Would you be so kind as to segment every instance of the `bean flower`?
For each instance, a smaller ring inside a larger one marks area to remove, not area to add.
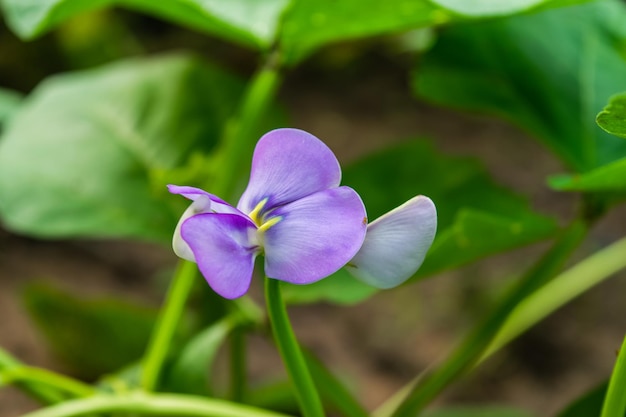
[[[170,193],[181,194],[193,202],[180,219],[174,234],[173,249],[179,257],[196,263],[211,288],[225,298],[237,298],[246,293],[250,285],[256,256],[263,255],[265,273],[268,277],[296,284],[310,284],[329,276],[345,265],[359,279],[381,288],[389,288],[400,284],[419,268],[432,241],[436,227],[436,213],[432,201],[420,195],[368,225],[365,207],[359,195],[350,187],[340,186],[341,170],[336,157],[328,147],[313,135],[298,129],[277,129],[264,135],[257,144],[254,152],[249,183],[235,208],[217,196],[198,188],[172,185],[168,186]]]

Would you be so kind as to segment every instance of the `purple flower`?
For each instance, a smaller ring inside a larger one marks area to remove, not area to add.
[[[339,163],[330,149],[312,134],[296,129],[278,129],[265,134],[257,144],[253,157],[250,181],[236,208],[221,199],[198,188],[169,185],[170,192],[180,194],[193,201],[180,220],[175,232],[173,245],[175,253],[182,258],[195,262],[213,290],[225,298],[237,298],[246,293],[250,285],[255,258],[262,254],[265,259],[265,272],[268,277],[296,284],[310,284],[332,274],[349,262],[357,253],[363,244],[367,227],[365,208],[358,194],[349,187],[339,186],[341,175]]]
[[[424,196],[417,196],[382,216],[368,225],[366,237],[360,250],[347,266],[347,270],[354,276],[371,285],[380,288],[390,288],[400,285],[413,275],[420,267],[428,250],[432,244],[435,236],[437,225],[437,215],[435,206],[429,198]]]

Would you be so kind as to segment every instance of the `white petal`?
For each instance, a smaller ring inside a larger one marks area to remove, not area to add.
[[[211,212],[211,205],[212,201],[208,195],[199,194],[194,196],[194,200],[190,206],[185,211],[182,215],[175,229],[172,242],[172,246],[174,251],[177,256],[188,261],[195,262],[195,257],[188,244],[181,238],[181,227],[183,222],[194,215]]]
[[[437,225],[437,217],[435,205],[427,196],[417,196],[391,211],[387,213],[368,225],[366,237],[362,247],[349,264],[347,268],[354,276],[371,285],[380,288],[390,288],[400,285],[414,274],[420,267],[428,250],[433,242]]]

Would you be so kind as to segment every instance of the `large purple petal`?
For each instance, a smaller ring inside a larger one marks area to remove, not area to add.
[[[437,218],[436,209],[433,203],[427,196],[417,196],[377,219],[368,226],[366,237],[361,248],[347,268],[354,276],[371,285],[380,288],[391,288],[399,285],[412,276],[420,267],[428,250],[433,242],[437,226]]]
[[[319,191],[338,186],[341,178],[341,172],[339,164],[333,152],[322,142],[314,136],[302,130],[285,128],[271,131],[263,136],[257,144],[254,153],[249,184],[242,196],[237,207],[245,213],[250,213],[262,199],[267,198],[266,208],[279,206],[296,200]]]
[[[349,187],[338,187],[313,194],[279,208],[270,214],[269,218],[280,216],[281,220],[267,230],[261,238],[264,242],[265,252],[265,272],[269,277],[297,284],[305,284],[317,281],[335,272],[347,263],[357,253],[363,242],[367,225],[365,208],[358,194]]]
[[[260,249],[251,240],[256,234],[256,227],[248,218],[235,214],[219,214],[211,213],[192,216],[183,223],[181,229],[182,237],[189,246],[203,275],[213,290],[223,297],[231,299],[240,297],[246,293],[250,285],[254,264],[254,260]]]

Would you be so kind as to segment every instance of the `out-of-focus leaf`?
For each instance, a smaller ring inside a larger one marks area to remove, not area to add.
[[[575,171],[584,172],[626,156],[626,141],[607,134],[593,123],[594,117],[616,90],[626,89],[626,61],[623,54],[626,43],[626,5],[619,1],[606,0],[529,15],[498,19],[452,27],[442,32],[438,42],[425,56],[420,67],[414,76],[414,87],[418,94],[434,102],[453,107],[490,113],[511,121],[531,133],[560,157]]]
[[[279,19],[285,7],[289,4],[289,0],[231,0],[227,1],[217,0],[99,0],[2,0],[2,4],[8,23],[14,32],[25,39],[31,39],[50,30],[67,19],[86,11],[114,5],[124,6],[153,14],[189,27],[227,38],[233,41],[260,48],[268,48],[274,39]]]
[[[608,104],[604,108],[597,116],[596,119],[597,124],[603,129],[609,133],[622,138],[626,138],[626,93],[622,93],[611,97]]]
[[[402,31],[414,28],[425,27],[446,22],[451,18],[450,14],[427,0],[401,1],[395,0],[384,1],[374,0],[320,0],[316,1],[302,0],[295,0],[293,5],[285,13],[280,38],[287,62],[294,63],[309,54],[315,49],[328,43]]]
[[[445,156],[435,151],[426,141],[413,141],[365,159],[344,170],[344,183],[356,189],[364,200],[371,221],[418,194],[426,195],[435,202],[438,212],[438,231],[433,246],[417,276],[424,276],[492,254],[523,245],[551,236],[557,230],[554,220],[533,212],[525,200],[493,182],[485,170],[477,161],[467,158]]]
[[[281,283],[282,291],[285,302],[289,304],[304,304],[325,301],[341,305],[349,305],[356,304],[368,298],[379,290],[364,283],[356,279],[348,272],[343,268],[334,274],[315,283],[307,285],[300,285],[290,284],[285,282]]]
[[[596,191],[600,192],[605,191],[626,191],[626,157],[582,174],[566,175],[560,175],[549,177],[549,185],[556,190],[565,191]]]
[[[505,1],[499,0],[432,0],[432,2],[441,6],[449,10],[466,16],[473,17],[501,16],[531,10],[540,7],[558,7],[582,2],[586,0],[509,0]]]
[[[603,405],[601,416],[604,417],[614,417],[626,415],[626,395],[623,394],[626,386],[626,336],[622,342],[621,346],[618,351],[617,359],[610,379]]]
[[[167,375],[166,382],[168,389],[173,391],[199,395],[206,395],[210,394],[210,369],[218,350],[223,343],[230,332],[237,324],[237,320],[231,317],[227,317],[214,323],[206,328],[191,339],[181,351],[178,355]]]
[[[598,417],[600,416],[604,399],[608,385],[608,381],[607,381],[594,388],[587,392],[564,409],[557,417]]]
[[[243,89],[242,83],[214,67],[208,67],[193,57],[174,55],[144,60],[131,60],[92,70],[52,77],[37,88],[14,116],[0,143],[0,214],[7,227],[19,232],[44,237],[77,236],[129,237],[169,242],[173,228],[181,212],[178,199],[171,199],[163,183],[153,184],[155,173],[182,165],[193,151],[209,153],[219,136],[226,119],[230,116]]]
[[[61,359],[77,374],[86,379],[90,379],[115,370],[139,358],[143,353],[156,317],[155,311],[122,302],[115,299],[82,300],[60,291],[40,284],[28,286],[24,294],[24,301],[26,308],[56,355]]]
[[[532,415],[525,411],[506,407],[499,407],[493,406],[491,407],[469,407],[445,408],[427,411],[423,413],[423,417],[531,417]]]
[[[0,133],[2,130],[3,125],[11,115],[18,107],[22,100],[22,96],[18,93],[8,89],[0,88]]]

